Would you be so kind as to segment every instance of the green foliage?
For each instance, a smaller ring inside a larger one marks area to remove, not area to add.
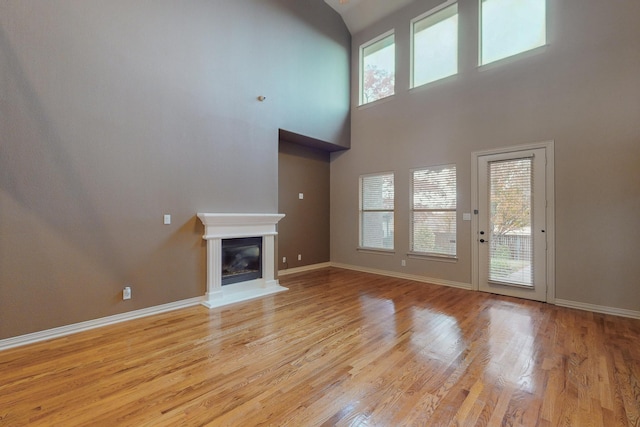
[[[493,276],[500,275],[509,274],[511,271],[510,265],[507,259],[501,258],[491,258],[490,268]]]
[[[507,259],[511,258],[511,253],[510,248],[506,245],[498,245],[494,253],[494,257],[496,258],[503,259]]]
[[[507,274],[507,275],[514,271],[513,265],[509,261],[511,257],[511,251],[507,245],[498,245],[492,255],[491,260],[490,268],[493,273],[502,273],[499,275]]]
[[[431,231],[425,228],[420,228],[414,231],[414,250],[418,252],[433,252],[435,247],[435,234]]]

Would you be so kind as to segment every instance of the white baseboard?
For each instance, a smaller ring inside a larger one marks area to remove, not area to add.
[[[640,311],[637,311],[625,309],[597,305],[566,300],[555,298],[555,305],[564,307],[577,309],[587,311],[624,317],[638,319],[640,319]]]
[[[400,273],[396,272],[369,268],[351,265],[332,262],[331,265],[333,267],[368,273],[391,277],[438,285],[470,290],[472,289],[472,285],[467,283],[445,280],[416,275]]]
[[[0,340],[0,351],[16,347],[56,338],[105,326],[140,318],[198,305],[203,301],[202,296],[189,299],[170,303],[106,317],[64,326],[10,338]]]
[[[468,290],[472,290],[472,285],[463,283],[425,277],[369,268],[337,263],[331,263],[331,266],[351,270],[381,275],[390,277],[399,278],[428,283],[439,285],[459,288]],[[640,319],[640,311],[617,308],[565,300],[556,298],[553,304],[563,307],[571,308],[598,313],[606,314],[629,318]]]
[[[0,340],[0,351],[73,334],[105,326],[198,305],[204,300],[201,296],[189,299],[170,303],[97,319],[5,339]],[[328,267],[333,267],[397,278],[463,289],[471,290],[471,284],[400,273],[345,264],[329,262],[278,271],[280,275],[284,275],[315,270]],[[555,299],[555,305],[570,308],[636,319],[640,319],[640,311],[603,306],[560,299]]]
[[[324,263],[321,263],[310,265],[292,268],[280,270],[278,272],[278,276],[285,276],[285,275],[297,273],[309,271],[330,267],[332,265],[329,261]]]

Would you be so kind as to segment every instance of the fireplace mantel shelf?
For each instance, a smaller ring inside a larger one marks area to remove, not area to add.
[[[203,237],[205,239],[216,238],[230,238],[249,237],[269,235],[276,235],[276,224],[286,215],[282,214],[243,214],[221,213],[198,213],[198,216],[205,226],[205,233]]]
[[[288,289],[281,286],[275,278],[275,245],[274,236],[277,235],[276,226],[285,214],[254,214],[214,213],[198,213],[197,215],[206,228],[203,237],[207,242],[207,290],[202,304],[210,308],[218,307],[283,291]],[[221,262],[222,254],[221,243],[223,239],[238,238],[244,237],[263,237],[262,252],[263,278],[229,285],[222,287],[222,267]]]

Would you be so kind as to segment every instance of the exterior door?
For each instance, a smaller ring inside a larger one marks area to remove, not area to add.
[[[476,245],[478,280],[478,289],[487,292],[547,302],[547,235],[547,185],[546,148],[534,148],[530,149],[477,156],[477,228]]]

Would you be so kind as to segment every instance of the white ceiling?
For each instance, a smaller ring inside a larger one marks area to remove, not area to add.
[[[341,15],[351,34],[355,34],[369,25],[374,23],[395,11],[414,1],[415,0],[348,0],[342,4],[337,0],[323,0]]]

